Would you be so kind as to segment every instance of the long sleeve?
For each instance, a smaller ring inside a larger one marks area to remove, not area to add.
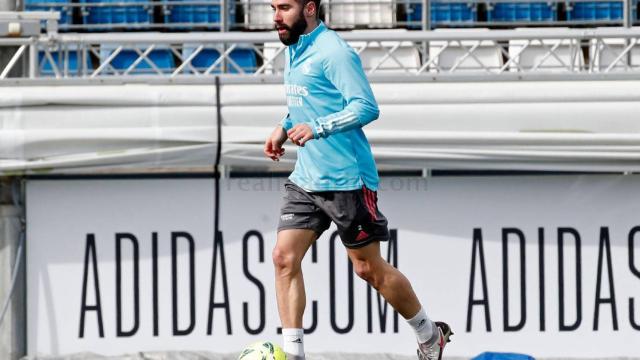
[[[342,95],[346,103],[345,108],[341,111],[315,119],[313,130],[315,139],[365,126],[379,117],[379,110],[374,96],[361,64],[360,58],[353,49],[346,47],[333,54],[324,64],[324,69],[326,76]]]
[[[291,125],[308,127],[303,134],[309,139],[311,130],[315,139],[296,149],[296,165],[290,177],[291,181],[304,189],[312,191],[342,191],[360,189],[364,186],[373,190],[378,188],[379,179],[370,144],[361,128],[379,117],[378,106],[357,54],[335,31],[327,29],[321,21],[317,28],[307,34],[301,35],[297,43],[289,46],[284,82],[287,107],[290,117],[282,121],[283,129],[290,121]]]
[[[290,130],[293,126],[292,121],[290,118],[289,114],[287,114],[280,122],[281,127],[286,131]]]

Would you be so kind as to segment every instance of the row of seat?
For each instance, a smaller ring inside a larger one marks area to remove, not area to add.
[[[201,24],[214,28],[219,28],[221,20],[221,7],[219,0],[169,0],[163,1],[129,0],[25,0],[25,11],[58,11],[61,15],[59,23],[62,30],[74,23],[73,9],[79,9],[79,16],[82,25],[104,25],[103,29],[108,29],[114,25],[149,25],[155,23],[154,9],[158,8],[163,24],[177,24],[186,29],[194,25]],[[228,12],[228,22],[235,23],[235,9],[231,8]]]
[[[129,0],[26,0],[25,5],[27,11],[53,10],[61,12],[61,30],[73,23],[73,8],[79,8],[81,23],[95,29],[109,29],[116,25],[130,25],[136,28],[157,24],[158,19],[169,27],[186,29],[197,27],[219,28],[221,20],[221,7],[218,0],[167,0],[151,1]],[[477,23],[496,24],[514,22],[556,22],[560,21],[593,22],[619,21],[623,18],[622,1],[577,2],[571,3],[539,2],[487,3],[481,6],[476,2],[431,2],[431,26],[468,26]],[[383,0],[372,3],[359,3],[355,0],[353,4],[342,3],[331,5],[325,12],[325,20],[334,28],[376,27],[381,28],[390,28],[405,25],[409,28],[421,28],[422,5],[414,0]],[[236,17],[236,5],[229,6],[228,21],[235,28],[262,29],[272,29],[272,16],[269,0],[242,1],[238,0],[238,7],[243,13],[243,17]],[[637,0],[633,0],[633,18],[638,19]],[[154,16],[154,8],[159,9],[158,15]],[[129,1],[133,5],[126,5]]]
[[[356,42],[350,44],[359,52],[365,71],[388,72],[414,72],[420,69],[427,72],[472,71],[483,73],[502,69],[508,71],[532,71],[536,70],[570,72],[585,68],[585,52],[594,71],[602,71],[610,67],[615,71],[629,65],[633,67],[640,67],[640,45],[635,46],[630,53],[631,63],[626,65],[619,55],[626,46],[624,40],[614,40],[603,42],[594,40],[584,52],[580,45],[567,40],[511,40],[506,46],[492,41],[447,43],[442,41],[429,42],[428,55],[421,54],[417,47],[409,42],[401,43],[389,57],[388,50],[396,44]],[[99,58],[86,57],[85,67],[90,72],[98,66],[103,68],[102,74],[139,75],[143,74],[172,73],[181,65],[170,49],[156,48],[146,56],[153,64],[141,59],[134,49],[123,49],[115,55],[117,47],[103,46],[99,52]],[[253,48],[239,47],[230,52],[226,65],[226,70],[222,68],[221,49],[208,46],[195,55],[188,66],[183,66],[182,74],[192,74],[194,69],[200,73],[253,73],[261,65]],[[59,73],[71,75],[78,73],[81,62],[77,51],[70,51],[65,55],[61,52],[50,52],[50,56],[40,53],[40,71],[43,76],[56,75],[51,64],[55,63]],[[263,55],[274,60],[264,68],[266,73],[281,73],[284,67],[284,55],[278,51],[282,44],[276,43],[263,44]],[[191,57],[198,48],[194,45],[185,45],[181,50],[182,60]],[[469,48],[475,48],[470,55]],[[548,54],[553,48],[553,55]]]
[[[566,21],[614,21],[623,19],[623,2],[583,2],[567,3],[537,2],[521,2],[488,4],[484,11],[487,22],[543,22]],[[468,3],[432,3],[431,23],[441,24],[467,22],[471,23],[477,22],[480,17],[478,4]],[[408,13],[408,21],[419,22],[421,17],[422,4],[411,4]],[[638,1],[634,1],[632,8],[636,20],[638,17],[636,6]],[[561,7],[563,11],[559,11]]]

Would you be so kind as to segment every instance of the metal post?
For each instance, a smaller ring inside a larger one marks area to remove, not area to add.
[[[33,79],[37,77],[38,69],[38,56],[37,43],[37,39],[33,38],[29,47],[28,70],[29,78]]]
[[[221,17],[220,32],[227,32],[229,27],[228,22],[228,18],[229,2],[226,0],[221,0],[220,8],[221,6]],[[227,68],[227,63],[226,58],[223,58],[221,62],[221,72],[226,74]],[[223,43],[221,51],[221,55],[225,53],[227,48],[227,43]]]
[[[632,10],[632,0],[623,0],[623,26],[627,28],[631,28],[633,24],[634,16],[633,17],[634,14]]]
[[[430,8],[430,6],[431,0],[422,0],[422,29],[423,31],[427,31],[431,29]]]
[[[223,32],[227,32],[229,28],[228,21],[229,2],[226,0],[220,0],[220,11],[221,15],[220,20],[220,31]]]
[[[79,63],[77,67],[77,71],[76,76],[81,77],[85,77],[86,75],[86,60],[87,60],[86,56],[86,52],[84,48],[81,43],[78,43],[76,49],[76,58],[79,59]]]
[[[69,67],[68,65],[69,63],[69,49],[68,44],[64,43],[66,44],[60,44],[60,45],[57,50],[57,55],[59,60],[62,55],[63,59],[64,59],[62,64],[61,65],[61,69],[62,77],[66,79],[69,75],[68,71]]]
[[[632,0],[623,0],[623,26],[626,28],[631,28],[633,24],[633,19],[632,4]],[[631,67],[631,51],[629,51],[625,57],[626,64]],[[630,40],[625,38],[625,49],[630,45]]]
[[[26,284],[25,275],[24,248],[22,220],[22,210],[19,203],[14,205],[13,197],[20,194],[12,194],[18,184],[18,178],[0,177],[0,267],[1,271],[0,276],[0,312],[6,308],[0,329],[0,358],[10,360],[17,360],[26,354],[26,303],[25,290]]]
[[[422,9],[421,13],[422,19],[422,31],[431,31],[431,15],[430,17],[431,9],[431,0],[422,0]],[[422,58],[423,62],[428,61],[429,55],[429,42],[422,42]]]

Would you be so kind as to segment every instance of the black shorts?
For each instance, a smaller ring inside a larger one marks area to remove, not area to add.
[[[339,235],[344,245],[348,248],[359,248],[375,241],[388,241],[389,235],[387,220],[379,210],[377,204],[377,193],[365,187],[361,189],[348,191],[331,191],[307,192],[289,180],[284,184],[286,192],[281,210],[281,214],[278,227],[278,231],[286,229],[307,229],[314,230],[319,236],[328,229],[332,220],[337,226]]]

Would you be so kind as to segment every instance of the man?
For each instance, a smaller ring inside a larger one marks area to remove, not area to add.
[[[286,45],[285,85],[289,113],[265,141],[264,154],[276,162],[284,153],[283,144],[288,139],[298,146],[296,167],[285,185],[286,194],[278,227],[277,241],[273,253],[277,301],[283,329],[284,349],[290,360],[304,359],[302,320],[306,302],[301,265],[305,253],[316,239],[334,222],[356,273],[374,287],[408,322],[415,332],[418,340],[418,359],[423,360],[439,360],[452,332],[447,324],[432,322],[427,316],[406,277],[381,257],[379,241],[388,241],[387,220],[377,207],[378,174],[368,141],[361,127],[378,118],[379,110],[357,54],[335,32],[328,29],[318,18],[319,0],[272,0],[275,26],[281,41]]]

